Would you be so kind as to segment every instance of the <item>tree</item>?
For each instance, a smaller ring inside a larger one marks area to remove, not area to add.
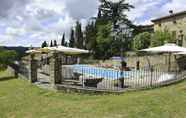
[[[175,41],[173,34],[170,32],[168,32],[170,31],[166,29],[162,31],[160,30],[161,31],[157,31],[152,35],[151,40],[151,46],[153,47],[163,45],[165,43],[174,43]]]
[[[44,46],[44,41],[41,45],[41,48],[45,47]]]
[[[53,47],[53,41],[51,39],[50,46],[51,47]]]
[[[151,34],[147,32],[143,32],[145,33],[141,33],[135,36],[133,40],[133,47],[135,50],[139,50],[144,49],[149,47],[151,43]]]
[[[128,35],[122,33],[121,30],[121,26],[125,25],[130,28],[131,27],[133,27],[132,22],[127,19],[126,12],[124,11],[129,11],[129,10],[134,7],[125,2],[125,0],[120,0],[117,2],[104,0],[100,0],[101,3],[99,8],[101,11],[101,15],[102,15],[101,19],[96,20],[98,21],[97,24],[106,25],[110,24],[110,31],[108,35],[108,37],[110,37],[111,31],[118,35],[120,37],[116,38],[116,36],[116,35],[112,37],[110,43],[108,51],[109,51],[108,54],[111,55],[118,55],[118,52],[122,53],[119,55],[123,55],[123,53],[124,47],[125,49],[129,49],[128,48],[131,43],[131,40],[128,40],[128,37],[126,40],[122,41],[123,37],[127,37]],[[116,39],[118,40],[116,42],[115,38]],[[124,36],[125,35],[127,36]]]
[[[63,33],[63,38],[62,36],[61,44],[62,46],[66,46],[65,37],[65,33]]]
[[[56,40],[54,40],[54,47],[56,47],[58,45]]]
[[[92,51],[95,51],[96,43],[96,29],[95,24],[93,21],[92,23],[88,23],[85,29],[85,48]]]
[[[18,55],[17,55],[16,51],[1,49],[0,50],[0,67],[2,68],[6,68],[6,66],[13,63],[16,59]]]
[[[97,19],[101,19],[102,18],[102,14],[100,8],[98,11]]]
[[[76,23],[75,32],[75,47],[82,49],[83,49],[84,45],[83,46],[84,41],[83,38],[83,34],[81,24],[78,20]]]
[[[48,47],[48,45],[46,41],[43,42],[41,47],[44,48],[44,47]]]
[[[69,43],[69,47],[74,47],[75,45],[74,30],[75,29],[71,28],[70,37]]]
[[[96,36],[97,34],[96,41],[95,56],[95,58],[99,59],[103,59],[103,60],[107,59],[112,56],[112,53],[111,46],[110,46],[112,41],[112,37],[110,36],[111,24],[106,24],[108,25],[99,25],[101,26],[97,27],[97,31],[98,29]]]
[[[104,17],[108,20],[112,22],[113,23],[113,27],[114,29],[118,27],[119,24],[117,23],[124,23],[130,25],[131,25],[131,22],[129,21],[124,13],[125,11],[129,11],[131,8],[135,8],[133,6],[127,3],[126,4],[126,0],[120,0],[117,2],[104,0],[100,0],[101,3],[100,8],[102,12],[103,16]]]

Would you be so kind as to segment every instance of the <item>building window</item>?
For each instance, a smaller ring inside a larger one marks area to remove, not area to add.
[[[183,40],[181,39],[178,40],[178,45],[181,46],[183,46]]]
[[[158,26],[161,27],[161,23],[159,23]]]
[[[176,31],[172,31],[172,36],[176,37],[174,36],[176,36]]]
[[[176,31],[172,31],[172,34],[173,40],[176,40]]]
[[[183,30],[180,30],[180,34],[184,33],[183,32]]]
[[[183,44],[184,37],[183,32],[184,31],[180,30],[180,35],[177,37],[179,37],[178,44],[180,46],[184,45]]]

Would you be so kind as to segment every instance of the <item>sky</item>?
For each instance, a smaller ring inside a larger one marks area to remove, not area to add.
[[[70,28],[73,27],[75,23],[78,19],[84,27],[88,21],[89,21],[91,17],[96,16],[99,4],[99,0],[0,0],[0,46],[31,46],[35,47],[40,46],[43,41],[51,42],[49,40],[57,40],[59,43],[64,32],[66,35],[66,39],[68,40]],[[186,10],[186,0],[125,0],[136,8],[130,10],[127,14],[129,19],[134,23],[138,25],[151,24],[151,20],[169,14],[168,11],[172,10],[175,12]]]

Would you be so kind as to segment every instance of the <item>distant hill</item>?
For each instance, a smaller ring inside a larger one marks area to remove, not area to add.
[[[16,52],[18,55],[18,59],[22,59],[20,58],[26,55],[26,53],[25,52],[30,48],[26,47],[20,47],[22,46],[18,47],[11,47],[1,46],[0,48],[2,48],[8,50],[12,50],[16,51]]]
[[[2,48],[9,50],[15,50],[15,51],[24,53],[30,48],[26,47],[20,47],[22,46],[18,47],[9,47],[3,46]]]

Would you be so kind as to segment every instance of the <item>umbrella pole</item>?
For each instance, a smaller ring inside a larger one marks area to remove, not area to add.
[[[170,72],[171,64],[171,53],[169,53],[168,56],[169,56],[168,59],[168,72]]]
[[[149,59],[147,55],[147,60],[149,68],[151,68],[151,64]]]

